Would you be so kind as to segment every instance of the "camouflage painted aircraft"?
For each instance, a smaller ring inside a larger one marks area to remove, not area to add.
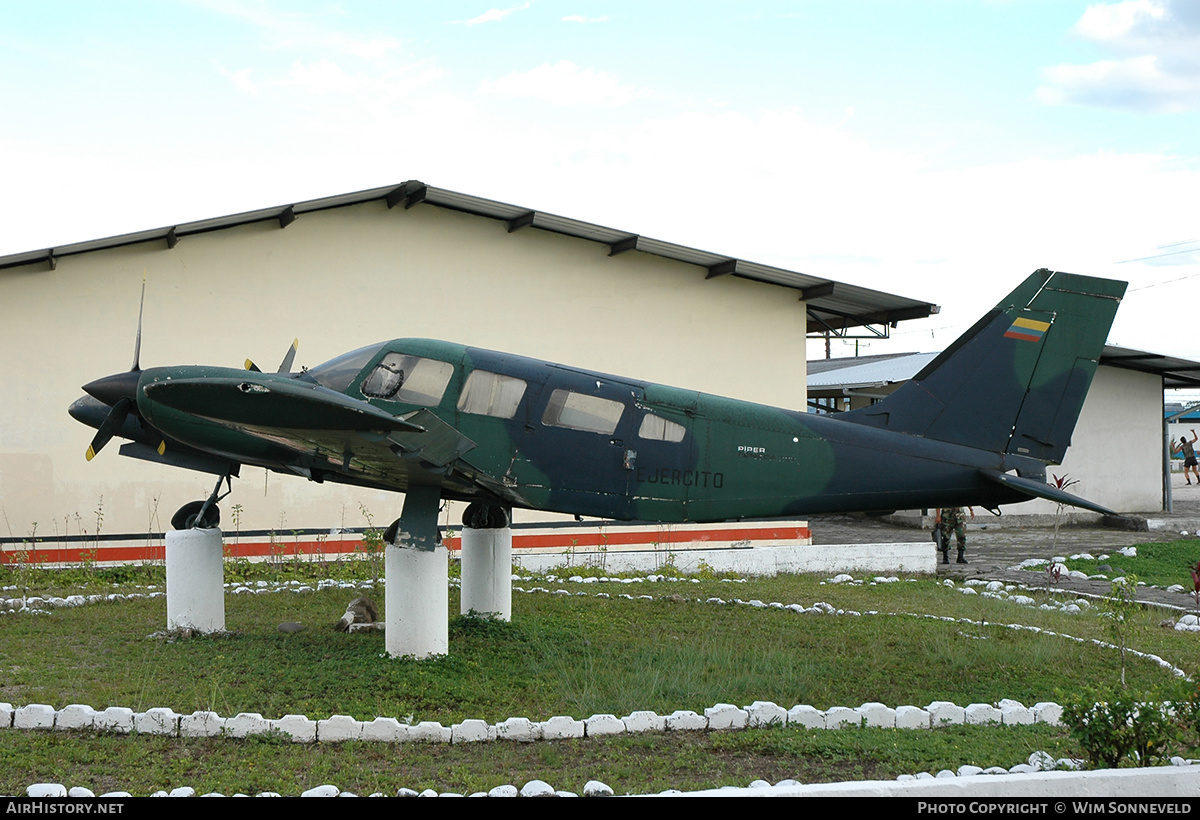
[[[624,520],[693,522],[972,505],[992,509],[1038,497],[1103,513],[1104,508],[1046,484],[1046,464],[1061,463],[1126,283],[1039,269],[895,394],[869,407],[829,416],[782,409],[440,341],[400,339],[356,350],[299,374],[290,372],[294,346],[276,373],[201,366],[158,367],[133,370],[91,382],[69,412],[98,431],[88,450],[89,459],[115,435],[128,440],[120,454],[219,475],[212,497],[179,510],[174,525],[215,524],[220,487],[245,464],[327,481],[470,502],[468,526],[498,526],[512,507]]]

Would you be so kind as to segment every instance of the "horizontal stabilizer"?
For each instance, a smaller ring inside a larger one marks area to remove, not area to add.
[[[1056,503],[1084,509],[1110,516],[1118,515],[1114,511],[1040,481],[1009,474],[1002,474],[985,471],[981,471],[982,475],[992,481],[1016,490],[1033,498],[1044,498]]]

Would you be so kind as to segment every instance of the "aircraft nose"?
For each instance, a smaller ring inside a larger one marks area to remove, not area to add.
[[[101,378],[84,385],[82,389],[89,395],[111,407],[115,405],[121,399],[125,397],[136,404],[136,391],[141,372],[134,370]]]

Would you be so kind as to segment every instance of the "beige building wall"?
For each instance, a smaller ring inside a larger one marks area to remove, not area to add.
[[[158,241],[64,257],[52,271],[45,262],[0,272],[0,363],[4,377],[0,417],[0,535],[39,535],[162,531],[179,505],[208,495],[215,477],[120,457],[116,438],[89,464],[83,456],[94,431],[66,415],[84,383],[131,367],[142,277],[146,280],[141,366],[200,364],[240,367],[247,356],[265,370],[275,369],[294,336],[301,340],[296,365],[312,366],[363,345],[401,336],[438,338],[796,409],[805,407],[805,310],[792,290],[728,276],[706,280],[702,268],[633,251],[609,258],[606,245],[528,228],[509,234],[506,223],[425,205],[390,209],[379,201],[302,215],[284,230],[271,221],[184,237],[173,250]],[[309,482],[247,467],[222,506],[224,527],[232,530],[231,509],[240,504],[242,530],[365,526],[364,508],[379,526],[399,516],[401,496]],[[445,520],[459,524],[453,509]]]

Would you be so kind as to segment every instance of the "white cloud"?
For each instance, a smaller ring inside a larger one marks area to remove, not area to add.
[[[1036,91],[1037,98],[1048,104],[1072,104],[1157,112],[1176,112],[1200,108],[1200,4],[1192,0],[1128,0],[1124,2],[1090,5],[1072,29],[1074,34],[1125,56],[1084,65],[1056,65],[1044,70],[1045,84]]]
[[[249,68],[233,71],[222,67],[219,69],[222,75],[229,79],[238,90],[250,94],[257,94],[259,89],[256,83],[250,78],[251,70]]]
[[[1049,84],[1038,89],[1037,98],[1049,104],[1077,104],[1155,112],[1181,112],[1200,106],[1200,71],[1173,71],[1171,64],[1152,54],[1120,60],[1101,61],[1085,65],[1062,65],[1049,68],[1044,73]]]
[[[510,15],[516,12],[528,9],[533,4],[530,2],[526,2],[504,9],[493,8],[474,18],[465,21],[465,25],[474,25],[492,22],[497,22],[501,21]]]
[[[267,37],[267,47],[274,49],[287,48],[291,49],[314,48],[353,56],[367,60],[380,60],[401,44],[395,37],[370,33],[354,33],[329,25],[329,15],[344,16],[336,7],[330,7],[318,14],[278,10],[265,3],[249,4],[224,0],[194,0],[200,5],[210,10],[248,23],[260,29]]]
[[[1119,42],[1143,27],[1151,27],[1167,15],[1162,3],[1155,0],[1129,0],[1112,4],[1089,5],[1073,29],[1077,34],[1087,39],[1103,42]]]
[[[599,23],[608,21],[608,16],[602,16],[590,18],[579,15],[568,15],[561,19],[562,22],[581,23]]]
[[[534,98],[558,105],[623,105],[649,94],[646,90],[622,84],[614,75],[589,68],[581,68],[566,59],[552,65],[547,63],[525,72],[514,72],[494,81],[483,81],[480,90],[485,95]]]

